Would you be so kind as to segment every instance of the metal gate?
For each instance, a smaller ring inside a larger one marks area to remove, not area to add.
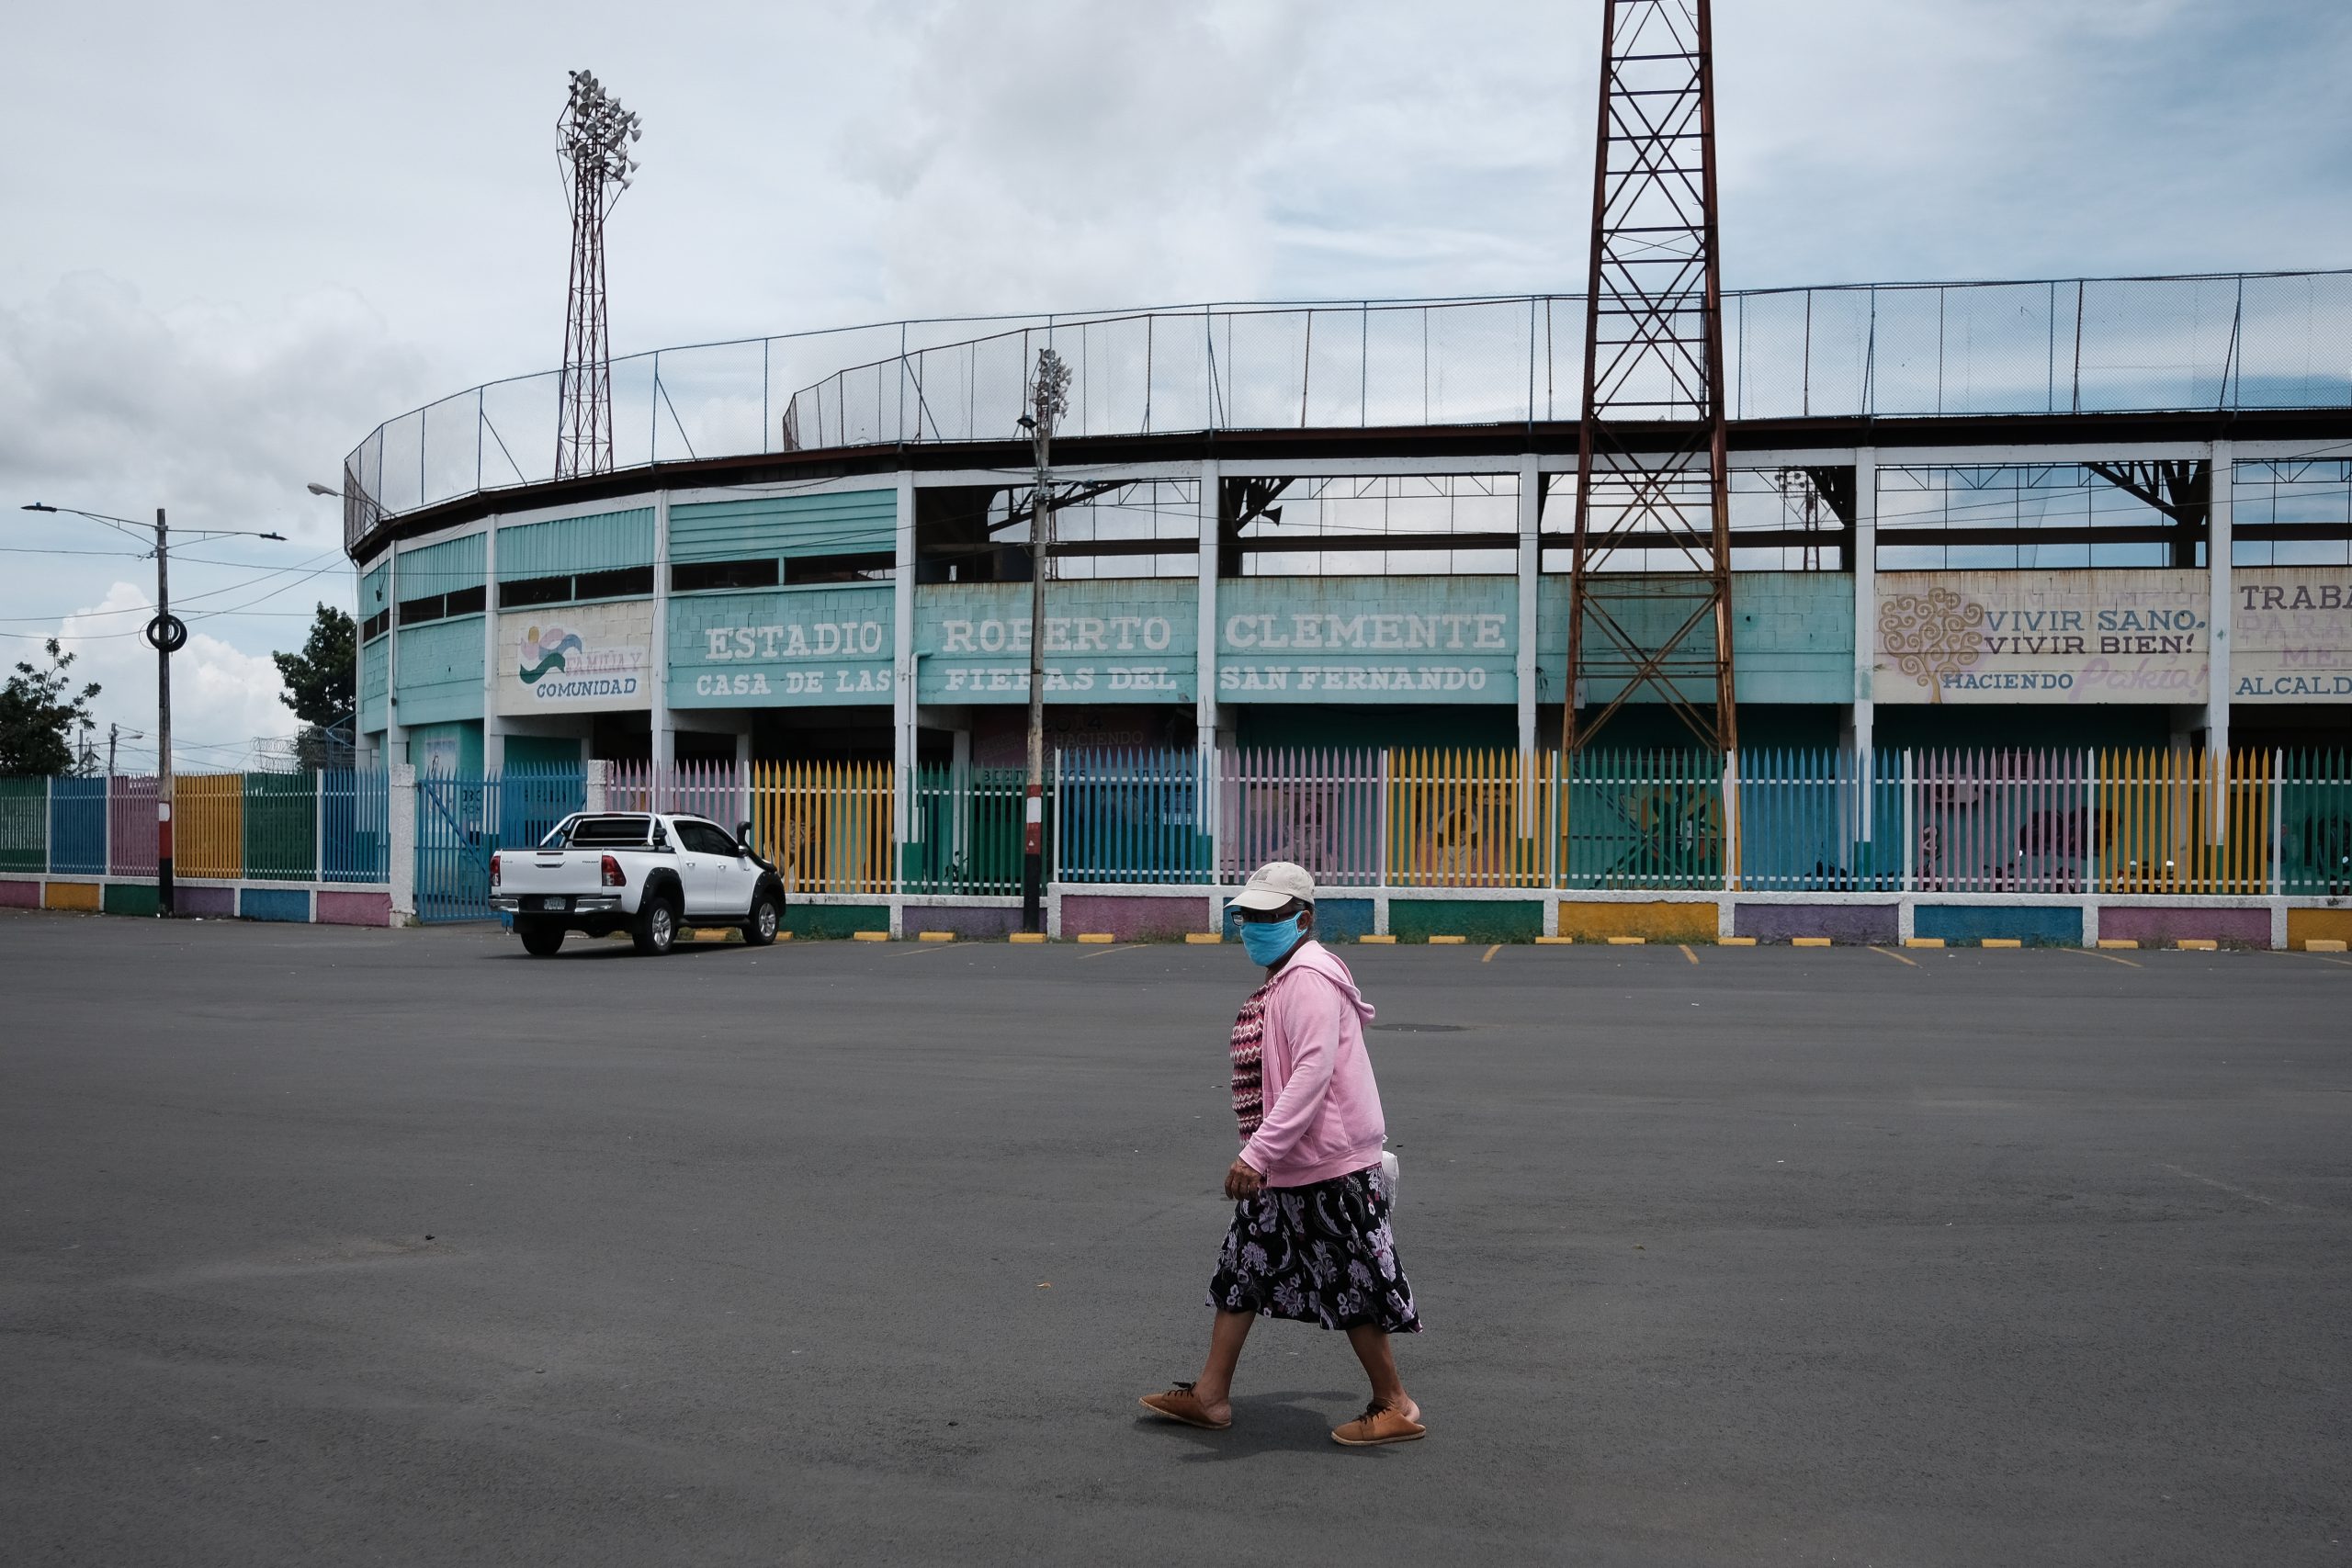
[[[420,776],[417,783],[415,897],[418,919],[424,924],[488,919],[496,915],[490,906],[489,863],[499,848],[536,845],[561,818],[585,807],[585,774],[577,768],[510,768],[502,774]]]

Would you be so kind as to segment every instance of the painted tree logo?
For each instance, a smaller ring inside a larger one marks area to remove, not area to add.
[[[1981,628],[1986,617],[1984,606],[1951,589],[1937,586],[1923,593],[1894,595],[1882,603],[1879,616],[1880,647],[1894,659],[1899,671],[1929,689],[1932,702],[1940,703],[1944,677],[1974,665],[1985,652]]]

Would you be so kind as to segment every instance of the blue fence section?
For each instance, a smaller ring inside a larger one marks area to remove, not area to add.
[[[1214,847],[1201,810],[1214,779],[1204,780],[1204,759],[1196,750],[1071,750],[1059,753],[1057,874],[1065,881],[1126,884],[1201,883],[1210,879]]]
[[[1739,753],[1739,883],[1748,889],[1820,892],[1895,890],[1903,877],[1903,761],[1898,753],[1882,753],[1868,759],[1854,751],[1758,749]]]
[[[534,845],[565,816],[584,807],[586,780],[581,769],[511,768],[502,774],[421,777],[417,783],[416,912],[421,922],[436,923],[493,919],[490,905],[490,861],[502,846]]]
[[[381,885],[389,880],[390,794],[388,774],[380,771],[371,773],[331,772],[321,774],[318,786],[322,863],[318,873],[322,881]]]
[[[49,862],[53,874],[101,875],[107,872],[107,779],[104,778],[60,777],[51,782]]]

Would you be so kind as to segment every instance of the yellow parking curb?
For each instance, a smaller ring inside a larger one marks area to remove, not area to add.
[[[1462,944],[1466,942],[1466,937],[1460,935],[1431,935],[1426,939],[1429,944],[1437,945],[1452,945]]]
[[[1980,941],[1979,945],[1984,948],[2019,949],[2023,946],[2021,939],[1985,938]]]
[[[1359,943],[1392,945],[1396,943],[1397,938],[1393,934],[1366,934],[1356,939]]]
[[[1946,946],[1946,939],[1928,937],[1915,937],[1905,939],[1904,946],[1910,948],[1925,948],[1940,949]]]
[[[1221,933],[1210,932],[1187,932],[1184,937],[1186,944],[1220,944],[1224,940]]]
[[[2097,942],[2098,948],[2104,950],[2136,950],[2141,945],[2136,940],[2116,939],[2109,939],[2101,938]]]
[[[956,940],[956,933],[951,931],[924,931],[918,933],[918,940],[924,942],[948,942]]]
[[[1550,936],[1538,936],[1535,940],[1538,945],[1572,945],[1576,940],[1573,936],[1562,935],[1554,935]]]
[[[1730,947],[1753,947],[1758,945],[1758,939],[1751,937],[1731,936],[1718,938],[1716,945]],[[1827,945],[1825,938],[1822,944]]]
[[[2344,939],[2311,938],[2302,942],[2303,951],[2310,953],[2342,953],[2347,952],[2347,942]]]
[[[2177,949],[2185,951],[2218,951],[2218,941],[2211,939],[2180,939],[2174,943]]]
[[[1796,947],[1825,948],[1832,946],[1832,939],[1819,936],[1800,936],[1792,938],[1792,945]]]
[[[863,942],[889,942],[891,938],[887,931],[861,931],[852,933],[853,940]]]
[[[1612,936],[1606,937],[1607,944],[1615,946],[1645,945],[1648,939],[1637,936]]]
[[[1113,933],[1080,933],[1075,940],[1081,944],[1112,944],[1116,939]]]
[[[1010,942],[1017,944],[1042,944],[1047,941],[1046,934],[1032,932],[1012,932],[1007,937]]]

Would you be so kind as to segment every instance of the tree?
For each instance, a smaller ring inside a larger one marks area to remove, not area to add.
[[[94,682],[70,696],[68,670],[77,655],[62,653],[59,640],[51,637],[44,644],[50,665],[45,671],[29,662],[18,662],[16,673],[0,691],[0,776],[37,776],[64,774],[74,770],[77,757],[76,732],[85,739],[96,723],[87,705],[99,694],[101,687]]]
[[[296,741],[297,761],[307,769],[350,766],[356,689],[356,626],[350,614],[320,603],[308,638],[300,653],[276,652],[272,657],[287,690],[280,699],[305,724]]]

